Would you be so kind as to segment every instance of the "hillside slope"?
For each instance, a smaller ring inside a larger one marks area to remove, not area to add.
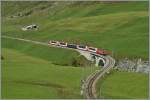
[[[76,66],[74,67],[80,66],[85,62],[87,62],[87,60],[83,57],[79,55],[79,53],[75,52],[77,51],[63,49],[61,48],[57,48],[46,46],[30,43],[22,41],[10,39],[2,38],[2,48],[5,48],[17,50],[19,52],[26,54],[30,56],[34,56],[34,57],[42,59],[50,62],[57,65],[70,66]],[[82,59],[82,61],[78,61],[77,59]],[[76,63],[73,62],[77,61],[76,62]]]
[[[2,2],[3,6],[2,7],[2,20],[3,18],[2,25],[3,23],[2,30],[2,35],[7,35],[36,40],[40,41],[57,40],[61,40],[81,44],[86,44],[91,46],[95,46],[101,48],[110,49],[108,50],[114,51],[116,59],[123,58],[125,57],[136,58],[140,57],[144,59],[148,59],[148,2],[146,1],[142,2],[140,1],[138,2],[91,2],[93,3],[87,2],[24,2],[26,3],[18,2]],[[21,29],[23,26],[32,24],[33,23],[37,24],[40,27],[38,31],[27,31],[23,32]],[[25,15],[22,17],[10,18],[10,16],[19,14],[18,13]],[[11,6],[15,4],[17,6]]]
[[[83,74],[83,67],[71,67],[73,66],[67,67],[65,66],[55,65],[50,62],[46,60],[41,59],[32,55],[27,55],[18,51],[13,49],[3,48],[2,51],[2,55],[3,53],[4,60],[2,60],[2,98],[5,99],[22,99],[20,98],[29,99],[52,99],[57,98],[55,99],[66,98],[83,98],[80,94],[80,80],[88,75],[92,72],[98,68],[94,68],[89,67],[84,70],[85,74]]]
[[[140,2],[98,2],[100,1],[92,2],[79,2],[75,1],[69,2],[55,2],[57,1],[49,2],[44,1],[36,2],[30,2],[26,1],[22,2],[16,1],[11,2],[3,1],[2,4],[2,35],[7,35],[9,36],[23,38],[40,41],[47,42],[50,40],[55,40],[66,41],[70,43],[85,44],[91,46],[108,49],[114,52],[115,59],[125,58],[124,57],[148,59],[148,1]],[[99,68],[91,67],[84,67],[88,65],[81,65],[82,67],[72,67],[74,66],[78,66],[77,61],[82,62],[87,61],[76,52],[71,50],[61,49],[48,47],[20,41],[2,38],[2,55],[4,58],[2,61],[2,97],[7,99],[12,98],[43,98],[51,99],[58,98],[84,98],[80,94],[80,90],[81,80],[88,74]],[[117,73],[115,72],[107,78],[102,82],[103,90],[102,95],[109,98],[147,98],[148,90],[147,92],[148,75],[137,73],[134,74],[134,78],[132,77],[133,73],[127,73],[121,72]],[[39,30],[22,31],[21,29],[22,27],[31,24],[35,24],[39,25]],[[133,91],[130,95],[129,90],[136,88],[136,91]],[[141,82],[134,87],[135,82]],[[127,88],[128,84],[132,85]],[[22,15],[19,18],[18,15]],[[121,81],[124,84],[120,84]],[[101,87],[101,84],[97,86]],[[140,87],[142,83],[143,87]],[[144,81],[139,80],[140,78]],[[122,88],[124,90],[122,93]]]

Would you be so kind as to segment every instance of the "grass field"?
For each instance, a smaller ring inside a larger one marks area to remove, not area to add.
[[[98,68],[87,68],[84,70],[80,67],[68,67],[56,65],[53,64],[48,61],[35,57],[27,55],[24,54],[17,51],[18,50],[8,49],[5,48],[1,50],[4,57],[4,60],[2,60],[2,98],[15,98],[13,99],[20,98],[69,98],[82,98],[82,96],[80,96],[80,81],[82,77],[87,75],[93,71]]]
[[[109,75],[108,75],[97,83],[97,90],[99,97],[113,99],[118,98],[123,99],[121,98],[128,99],[147,99],[149,95],[149,90],[147,89],[149,89],[148,85],[149,83],[149,79],[148,74],[137,73],[125,72],[118,72],[114,71]]]
[[[82,2],[58,2],[54,3],[50,2],[41,3],[35,2],[36,3],[31,2],[28,6],[28,2],[24,3],[20,2],[20,3],[12,2],[13,3],[4,2],[1,3],[5,5],[2,8],[2,35],[7,35],[36,40],[40,41],[57,40],[61,40],[70,42],[79,43],[85,44],[114,51],[116,59],[127,57],[132,58],[136,58],[140,57],[144,59],[148,59],[148,1],[139,2],[124,2],[114,3]],[[38,24],[40,28],[38,31],[28,31],[24,32],[20,29],[25,25],[28,25],[32,23]],[[29,11],[31,11],[30,15],[22,17],[14,18],[8,18],[12,15],[14,15],[20,12],[24,13]],[[11,6],[15,3],[17,6]]]
[[[82,64],[87,61],[84,57],[80,56],[81,55],[77,52],[73,50],[68,50],[60,48],[56,48],[47,46],[40,45],[26,42],[17,40],[2,38],[2,47],[7,48],[14,49],[22,53],[24,53],[28,55],[33,56],[38,58],[43,59],[50,62],[54,64],[66,66],[70,65],[70,66],[77,66],[81,63]],[[74,60],[78,61],[76,65],[74,64]],[[80,61],[76,60],[78,59],[82,60]]]
[[[2,35],[17,37],[34,40],[45,42],[48,42],[48,40],[56,40],[65,41],[72,43],[84,44],[100,48],[104,48],[109,50],[114,51],[114,55],[115,59],[126,58],[124,57],[133,58],[137,58],[148,59],[148,52],[149,54],[148,45],[148,41],[149,37],[148,32],[148,1],[130,2],[111,2],[107,3],[105,2],[101,3],[97,2],[19,2],[2,2]],[[75,59],[80,63],[85,63],[87,60],[81,56],[76,52],[72,50],[61,49],[48,47],[20,41],[16,40],[6,39],[2,39],[2,56],[5,58],[2,61],[2,98],[83,98],[80,94],[80,81],[83,75],[87,75],[98,68],[87,68],[83,74],[83,66],[79,67],[80,64],[74,64]],[[134,73],[118,72],[115,72],[107,77],[97,86],[102,88],[101,95],[107,98],[147,98],[148,94],[148,76],[144,74]],[[31,24],[35,24],[39,25],[39,30],[22,31],[21,29],[22,27]],[[17,13],[21,13],[27,15],[22,17],[11,18],[9,17],[13,15],[17,15]],[[134,92],[130,93],[131,89]]]

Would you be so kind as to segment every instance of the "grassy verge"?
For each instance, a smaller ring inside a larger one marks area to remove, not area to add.
[[[149,92],[148,91],[149,82],[148,81],[148,74],[137,73],[125,72],[119,72],[113,71],[110,75],[106,75],[106,77],[105,77],[97,83],[97,92],[99,96],[99,97],[104,98],[109,98],[113,99],[111,98],[118,99],[116,98],[120,99],[124,98],[129,99],[147,99],[148,97]]]

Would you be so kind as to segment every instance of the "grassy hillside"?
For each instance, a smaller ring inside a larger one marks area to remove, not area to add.
[[[148,1],[140,2],[93,2],[54,2],[20,2],[14,1],[16,2],[2,2],[2,35],[6,35],[11,36],[46,42],[49,40],[57,40],[66,41],[72,43],[84,44],[114,51],[116,59],[127,57],[134,58],[139,58],[148,59]],[[88,61],[76,52],[72,50],[61,49],[48,47],[20,41],[16,40],[6,39],[2,38],[2,56],[5,58],[2,61],[2,98],[83,98],[80,94],[80,81],[83,76],[93,72],[96,68],[93,69],[87,68],[85,72],[83,72],[83,68],[79,67],[72,67],[75,66],[83,66]],[[110,98],[146,98],[147,96],[148,82],[147,75],[136,73],[129,73],[115,72],[99,85],[103,87],[102,90],[102,96]],[[21,28],[24,26],[32,24],[33,23],[39,25],[39,30],[22,31]],[[16,17],[12,18],[10,17],[15,16],[21,13],[24,17]],[[129,94],[129,91],[134,89],[133,94]],[[130,86],[126,88],[129,84]]]
[[[2,22],[3,26],[2,27],[2,35],[7,35],[36,40],[41,41],[47,41],[51,39],[54,40],[61,40],[70,42],[79,43],[90,45],[111,50],[115,52],[116,58],[122,58],[126,57],[135,58],[140,57],[144,59],[148,59],[148,1],[142,2],[91,2],[93,3],[85,2],[29,2],[25,2],[25,5],[21,2],[14,2],[15,4],[17,6],[13,6],[13,2],[2,2],[3,5],[2,10],[3,21]],[[40,28],[38,31],[28,31],[24,32],[20,29],[25,25],[28,25],[33,23],[38,24]],[[32,12],[27,16],[15,18],[8,18],[12,15],[15,15],[20,12],[23,14],[27,12]],[[21,9],[21,4],[23,6]],[[21,10],[16,10],[19,9]]]
[[[10,39],[2,38],[2,48],[6,48],[13,49],[25,54],[36,57],[37,58],[39,58],[50,62],[57,65],[70,66],[68,65],[73,66],[81,66],[88,62],[84,57],[79,55],[79,53],[75,52],[77,51],[63,49],[61,48],[57,48],[51,47],[35,44],[22,41]],[[80,61],[76,59],[80,59],[82,61]],[[76,62],[76,63],[73,62],[77,61]]]
[[[148,98],[149,90],[148,92],[149,81],[148,74],[137,73],[125,72],[118,72],[114,71],[109,75],[107,75],[104,79],[100,80],[99,81],[97,84],[97,90],[99,97],[105,98],[109,98],[113,99],[118,98],[123,99],[121,98],[132,99],[144,99]]]
[[[80,81],[82,77],[83,79],[83,75],[85,76],[95,70],[97,68],[88,68],[84,70],[80,67],[68,67],[56,65],[53,64],[48,61],[32,56],[26,55],[15,50],[11,49],[5,49],[7,48],[1,50],[4,58],[4,60],[2,60],[2,98],[4,99],[9,98],[13,99],[20,98],[39,98],[67,98],[82,98],[82,96],[80,96]]]

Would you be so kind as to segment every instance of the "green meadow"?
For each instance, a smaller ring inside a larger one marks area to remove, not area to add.
[[[40,45],[26,42],[17,40],[10,39],[6,39],[2,38],[2,47],[7,48],[14,49],[22,53],[32,56],[43,59],[50,62],[54,64],[67,66],[68,65],[72,65],[76,66],[73,64],[74,60],[78,59],[82,59],[83,62],[87,60],[84,57],[80,56],[81,55],[73,50],[68,50],[60,48],[55,48],[53,47]]]
[[[114,52],[116,59],[127,57],[132,58],[140,57],[144,59],[148,59],[148,1],[130,2],[107,3],[93,2],[55,2],[57,3],[51,2],[12,2],[13,3],[6,2],[2,2],[2,35],[7,35],[17,37],[24,38],[41,41],[56,40],[61,40],[80,44],[84,44],[101,48],[107,49]],[[37,31],[33,30],[29,31],[23,31],[20,29],[24,26],[32,24],[33,23],[39,25],[39,30]],[[26,14],[27,12],[31,12],[29,14],[23,17],[11,18],[9,16],[15,15],[19,13]],[[15,4],[17,6],[12,6]]]
[[[110,75],[106,75],[101,81],[100,79],[98,83],[97,84],[97,91],[99,98],[116,99],[114,98],[123,99],[121,98],[128,99],[147,99],[149,95],[148,88],[149,90],[149,81],[148,83],[149,79],[148,74],[129,72],[122,72],[112,71]]]
[[[51,99],[55,98],[59,99],[60,98],[83,98],[80,94],[80,88],[81,82],[80,84],[81,79],[85,77],[98,68],[94,68],[89,67],[85,69],[84,67],[79,67],[65,66],[55,65],[48,61],[41,58],[36,57],[28,55],[25,54],[13,49],[3,48],[2,51],[2,55],[3,53],[4,60],[2,60],[2,98],[9,99],[13,98],[14,99],[19,99],[23,98],[28,99],[26,98],[34,99],[38,98],[43,99],[47,99],[51,98]]]
[[[148,48],[149,42],[149,26],[148,5],[148,1],[144,1],[108,2],[97,2],[99,1],[91,2],[76,1],[70,2],[64,1],[58,2],[54,1],[50,2],[39,2],[15,1],[11,2],[7,1],[3,1],[1,6],[2,18],[2,35],[22,38],[44,42],[48,42],[50,40],[54,40],[65,41],[70,43],[83,44],[109,50],[113,52],[113,56],[116,60],[125,58],[126,57],[132,59],[137,58],[141,58],[147,61],[149,52]],[[4,58],[2,61],[2,98],[8,99],[27,98],[37,99],[38,98],[42,99],[67,98],[65,99],[74,98],[84,98],[80,94],[81,79],[85,77],[99,68],[90,63],[82,56],[77,52],[60,48],[56,48],[34,44],[17,40],[2,38],[1,40],[2,48],[2,55]],[[108,98],[148,98],[148,74],[121,72],[113,71],[111,74],[100,80],[97,86],[98,92],[101,97]],[[31,24],[37,24],[40,28],[37,30],[22,31],[21,28]],[[11,17],[20,14],[24,15],[21,17]],[[102,91],[98,91],[100,87]]]

